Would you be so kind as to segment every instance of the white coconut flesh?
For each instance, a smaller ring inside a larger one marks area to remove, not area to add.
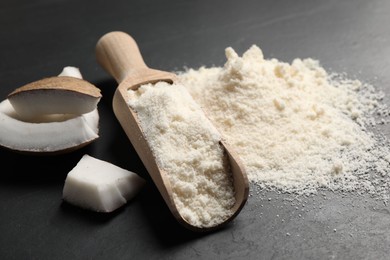
[[[27,122],[17,119],[15,111],[8,100],[5,100],[0,103],[0,145],[15,151],[28,152],[56,152],[63,151],[74,148],[81,147],[93,141],[99,137],[98,132],[98,128],[99,116],[97,108],[91,112],[78,116],[62,115],[52,116],[51,121],[40,123],[35,123]]]
[[[63,199],[67,202],[75,206],[98,212],[111,212],[123,206],[137,194],[145,184],[145,180],[135,173],[119,167],[110,163],[85,154],[77,164],[68,174],[65,180],[63,191]]]
[[[64,68],[62,72],[56,77],[51,77],[42,79],[25,85],[17,89],[8,95],[8,98],[18,115],[24,120],[33,122],[37,116],[48,114],[72,114],[79,115],[90,112],[95,109],[101,98],[100,90],[90,83],[82,79],[82,75],[77,68],[68,66]]]
[[[67,66],[65,67],[64,67],[60,74],[57,76],[68,76],[77,78],[82,79],[83,77],[79,69],[79,68],[71,66]]]
[[[61,153],[71,151],[82,147],[96,140],[99,136],[99,115],[96,102],[101,98],[95,99],[91,108],[91,101],[88,109],[84,110],[79,107],[85,106],[84,101],[89,99],[84,94],[82,99],[76,99],[61,101],[61,97],[67,99],[66,95],[62,95],[60,90],[55,92],[51,92],[44,98],[57,102],[57,111],[50,110],[49,106],[40,106],[39,104],[44,101],[41,95],[42,100],[32,95],[27,95],[22,106],[25,111],[27,109],[26,105],[29,104],[29,110],[35,111],[32,115],[27,112],[24,114],[17,113],[9,98],[0,103],[0,146],[16,151],[30,153]],[[69,66],[65,67],[58,78],[69,78],[72,83],[75,79],[80,81],[82,77],[78,68]],[[78,107],[77,113],[68,113],[71,110],[67,108],[67,113],[60,113],[61,104],[67,104],[68,105]],[[38,113],[42,108],[46,108],[50,111],[42,111]],[[90,111],[82,114],[81,111]],[[82,84],[87,85],[84,81]],[[66,80],[61,82],[67,82]]]

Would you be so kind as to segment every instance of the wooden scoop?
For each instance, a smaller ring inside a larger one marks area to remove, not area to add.
[[[232,172],[235,191],[235,204],[233,208],[233,215],[224,222],[212,227],[203,228],[192,225],[185,220],[180,214],[176,206],[173,198],[172,191],[167,173],[158,166],[147,141],[139,124],[139,120],[136,112],[132,110],[127,103],[129,99],[128,94],[129,89],[137,89],[140,85],[162,81],[173,83],[176,78],[175,74],[148,68],[144,62],[137,45],[133,38],[124,32],[114,31],[103,35],[98,41],[96,47],[96,54],[98,63],[111,75],[115,78],[119,85],[113,97],[113,109],[116,116],[149,173],[170,210],[179,223],[183,225],[187,228],[194,231],[209,231],[220,227],[232,220],[240,212],[247,200],[249,189],[248,180],[246,174],[242,165],[233,151],[222,141],[221,142],[227,152]]]

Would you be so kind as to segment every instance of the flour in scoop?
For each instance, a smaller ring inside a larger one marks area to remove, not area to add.
[[[165,82],[159,82],[153,85],[149,84],[140,86],[136,91],[128,90],[129,96],[128,104],[137,114],[142,129],[159,166],[166,172],[172,188],[174,200],[180,214],[186,221],[195,226],[202,227],[211,227],[219,224],[228,218],[233,214],[232,209],[235,202],[233,182],[227,155],[220,143],[221,135],[206,117],[200,107],[192,98],[183,85],[172,85]]]
[[[179,73],[179,81],[199,104],[216,127],[236,150],[244,163],[248,173],[249,180],[263,188],[291,193],[306,194],[315,193],[320,188],[343,191],[355,191],[363,193],[369,193],[387,200],[390,180],[388,174],[390,155],[386,138],[375,135],[367,128],[375,124],[374,113],[382,113],[386,109],[380,102],[383,95],[375,90],[372,86],[356,80],[352,80],[334,73],[329,73],[314,59],[295,59],[291,64],[274,59],[265,59],[260,48],[254,45],[240,57],[231,47],[225,49],[227,60],[223,67],[201,67],[197,69],[188,69]]]

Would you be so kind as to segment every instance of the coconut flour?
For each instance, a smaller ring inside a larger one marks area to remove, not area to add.
[[[160,82],[154,85],[150,84],[141,86],[135,91],[129,89],[129,106],[135,110],[139,119],[141,127],[160,168],[166,172],[172,188],[174,201],[181,216],[194,226],[203,227],[211,227],[221,223],[233,214],[231,209],[235,202],[233,183],[227,156],[220,144],[221,138],[220,134],[206,117],[200,107],[192,98],[183,85],[171,85],[164,82]]]
[[[390,158],[388,144],[384,137],[379,137],[367,129],[375,123],[374,113],[383,113],[386,109],[380,102],[383,95],[375,90],[372,86],[334,73],[329,73],[314,59],[295,59],[291,64],[274,59],[265,59],[260,48],[254,45],[240,57],[231,47],[225,49],[227,60],[223,67],[201,67],[197,69],[188,69],[179,73],[179,81],[188,91],[205,112],[215,126],[227,140],[237,151],[247,169],[249,180],[263,188],[291,193],[306,194],[314,193],[320,188],[343,191],[354,191],[372,194],[387,200],[389,187],[388,172]]]

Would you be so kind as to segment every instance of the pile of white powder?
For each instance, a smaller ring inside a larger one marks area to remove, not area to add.
[[[220,134],[206,117],[200,107],[192,98],[183,85],[171,85],[164,82],[160,82],[154,85],[150,84],[143,85],[136,90],[128,90],[129,96],[128,104],[137,114],[142,129],[159,166],[166,172],[172,188],[175,203],[180,214],[186,221],[195,226],[202,227],[211,227],[219,224],[234,214],[231,209],[235,203],[234,188],[227,155],[220,143],[221,139]]]
[[[274,59],[265,59],[260,48],[254,45],[240,57],[231,47],[226,49],[227,61],[223,67],[202,67],[179,72],[179,83],[183,85],[202,108],[216,127],[238,153],[247,169],[249,180],[267,189],[275,189],[285,192],[303,194],[315,193],[320,187],[333,190],[369,193],[387,199],[390,181],[388,175],[390,156],[388,145],[385,139],[377,137],[367,129],[368,123],[374,124],[373,114],[384,110],[380,102],[382,95],[370,85],[335,74],[330,74],[321,67],[318,61],[311,59],[296,59],[290,64]]]

